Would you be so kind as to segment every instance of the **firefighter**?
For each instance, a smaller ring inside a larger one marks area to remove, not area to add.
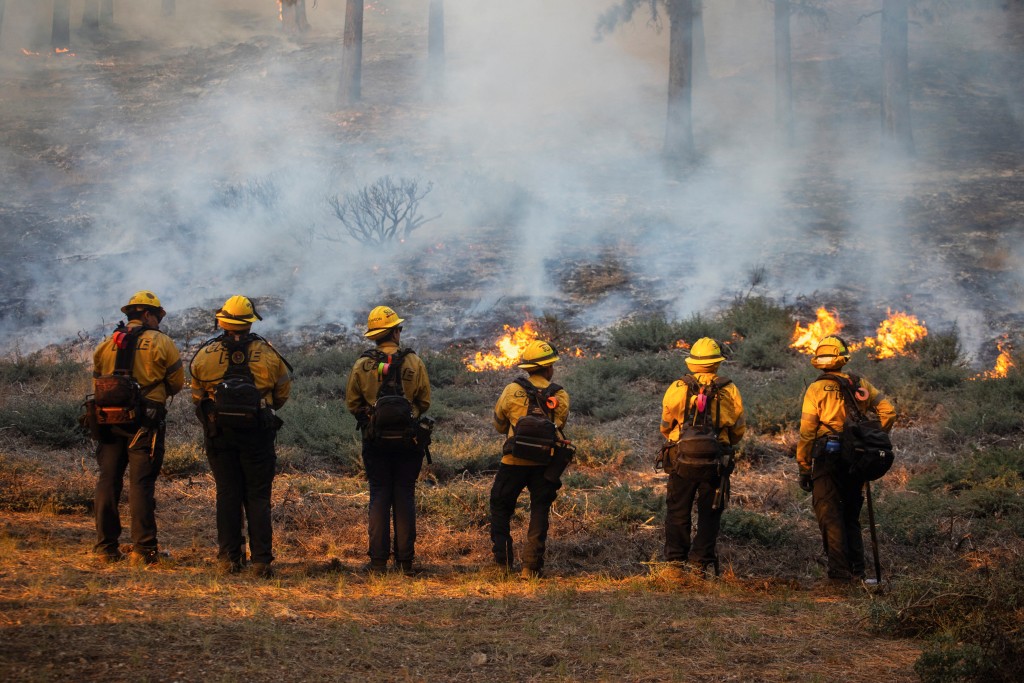
[[[96,456],[99,468],[94,502],[98,540],[94,551],[102,558],[111,562],[124,559],[118,545],[122,528],[118,511],[126,468],[129,475],[129,500],[132,546],[130,558],[133,564],[154,564],[160,559],[155,512],[155,483],[164,458],[166,401],[184,387],[184,373],[179,353],[172,340],[158,328],[166,313],[157,296],[151,291],[143,290],[135,293],[121,309],[128,319],[96,347],[93,358],[94,396],[99,397],[101,379],[114,375],[119,355],[124,361],[142,397],[133,422],[106,423],[95,431],[98,443]]]
[[[204,445],[216,486],[217,566],[221,574],[241,573],[250,560],[249,572],[256,577],[268,578],[273,575],[271,496],[276,463],[275,440],[283,421],[275,414],[288,400],[291,388],[290,365],[268,341],[251,332],[252,323],[262,319],[249,298],[235,294],[214,315],[222,334],[207,341],[198,349],[190,364],[191,392],[197,415],[204,427]],[[249,558],[246,557],[245,539],[242,533],[243,515],[249,532]]]
[[[829,579],[836,583],[858,581],[864,578],[864,549],[859,518],[864,499],[862,491],[865,480],[843,463],[839,452],[847,410],[839,384],[823,374],[808,386],[803,397],[799,436],[796,455],[799,472],[799,485],[804,491],[812,493],[812,505],[821,531],[824,550],[827,557]],[[850,381],[851,375],[840,370],[851,360],[847,344],[839,336],[830,336],[819,341],[810,363],[817,369]],[[892,404],[864,378],[857,378],[855,397],[861,412],[869,410],[876,413],[883,428],[889,431],[897,415]]]
[[[494,408],[493,423],[496,430],[507,437],[502,450],[502,456],[490,493],[490,516],[492,549],[495,566],[503,573],[512,572],[514,559],[510,523],[520,493],[527,487],[530,495],[530,518],[522,560],[521,578],[541,578],[543,571],[546,539],[548,534],[550,510],[561,484],[559,470],[552,476],[550,458],[540,460],[518,456],[514,453],[517,425],[522,418],[535,411],[534,404],[540,403],[560,435],[569,416],[569,395],[564,389],[553,384],[554,365],[559,359],[556,349],[546,341],[534,340],[524,349],[517,367],[527,371],[528,378],[506,385]],[[520,382],[526,382],[541,394],[529,390]]]
[[[375,342],[375,347],[364,352],[353,365],[348,381],[346,395],[347,408],[356,419],[363,436],[362,457],[369,487],[368,540],[369,572],[378,574],[387,571],[389,560],[393,553],[396,569],[409,577],[414,574],[416,530],[415,486],[424,458],[423,426],[430,422],[423,416],[431,404],[431,391],[426,366],[412,350],[401,348],[402,319],[389,306],[376,306],[368,315],[365,337]],[[394,527],[394,536],[392,544],[392,519]]]
[[[721,518],[728,500],[729,477],[734,466],[733,458],[735,447],[745,433],[745,421],[741,395],[735,384],[717,374],[724,357],[718,342],[705,336],[694,343],[685,362],[690,374],[672,383],[663,396],[660,432],[667,440],[663,465],[669,476],[667,486],[664,558],[677,577],[688,563],[703,576],[717,576],[720,570],[716,547]],[[696,500],[697,526],[691,540],[692,509]]]

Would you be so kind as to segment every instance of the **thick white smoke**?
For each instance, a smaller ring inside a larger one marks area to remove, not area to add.
[[[25,93],[19,103],[4,97],[0,171],[12,198],[0,204],[6,253],[16,253],[24,231],[60,236],[8,267],[24,299],[0,320],[6,345],[26,349],[111,324],[123,299],[140,287],[156,290],[173,314],[195,306],[213,308],[234,292],[273,300],[264,330],[338,324],[358,329],[370,307],[387,301],[440,337],[466,334],[524,312],[563,309],[580,325],[603,326],[638,309],[660,308],[677,317],[705,310],[750,287],[748,272],[763,265],[769,274],[762,291],[787,301],[839,292],[860,302],[857,324],[871,326],[891,308],[911,311],[938,329],[957,322],[971,350],[1003,329],[981,329],[1011,292],[1021,292],[1020,268],[1009,267],[982,280],[963,277],[975,261],[955,255],[921,223],[936,192],[962,181],[966,145],[953,144],[958,113],[928,93],[943,55],[977,51],[975,61],[957,59],[960,85],[1004,101],[1004,138],[1021,143],[1022,98],[992,66],[992,42],[1006,39],[1001,11],[989,9],[912,28],[915,83],[917,161],[882,158],[878,125],[878,19],[861,19],[877,2],[836,3],[827,29],[795,19],[797,146],[788,149],[774,136],[771,10],[767,4],[732,0],[704,4],[709,78],[694,91],[695,136],[702,161],[684,176],[668,172],[659,156],[664,132],[667,37],[642,17],[595,41],[595,25],[612,0],[447,1],[447,74],[440,99],[421,87],[426,58],[426,2],[379,0],[367,5],[362,104],[344,111],[335,105],[344,3],[307,3],[313,32],[300,38],[281,35],[273,0],[221,2],[179,0],[176,18],[160,18],[158,2],[117,3],[117,30],[106,45],[74,38],[76,58],[25,57],[19,48],[46,51],[49,3],[8,0],[0,43],[0,81]],[[317,238],[317,234],[343,232],[324,198],[355,190],[385,175],[433,183],[422,213],[437,217],[396,250]],[[628,270],[631,282],[581,306],[562,291],[568,272],[611,254]],[[1011,263],[1020,263],[1021,245],[1003,242]],[[1019,296],[1002,313],[1021,315]],[[975,164],[991,167],[992,153]]]

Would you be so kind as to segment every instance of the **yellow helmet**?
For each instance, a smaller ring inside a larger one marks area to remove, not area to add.
[[[850,361],[850,354],[846,342],[841,338],[835,335],[824,338],[819,342],[811,359],[811,364],[816,368],[822,370],[837,370]]]
[[[166,314],[158,297],[152,291],[146,290],[141,290],[133,294],[128,303],[120,308],[121,312],[127,314],[134,309],[150,309],[161,318]]]
[[[237,329],[247,327],[257,320],[262,320],[261,316],[257,313],[251,300],[244,296],[234,295],[225,301],[224,305],[215,314],[219,326],[225,329]]]
[[[383,336],[393,328],[403,323],[404,319],[399,318],[397,313],[387,306],[382,305],[374,308],[368,316],[367,325],[367,330],[364,334],[365,337],[373,339]]]
[[[517,367],[526,370],[549,366],[559,360],[558,352],[552,345],[545,341],[539,340],[534,340],[528,344],[521,355],[521,361]]]
[[[690,354],[685,360],[686,364],[689,369],[694,370],[698,368],[706,370],[710,366],[716,365],[726,359],[722,354],[720,345],[713,339],[708,337],[702,337],[693,344],[690,350]]]

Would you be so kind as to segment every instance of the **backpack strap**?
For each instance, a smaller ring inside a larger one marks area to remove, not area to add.
[[[392,354],[385,353],[376,348],[371,348],[363,352],[360,357],[370,358],[376,362],[378,377],[381,382],[381,388],[387,386],[392,391],[398,392],[394,395],[401,394],[401,369],[405,357],[415,353],[413,349],[407,348],[400,349]]]
[[[554,423],[554,409],[547,408],[547,400],[563,389],[559,384],[551,383],[542,390],[533,385],[527,378],[519,377],[513,382],[523,388],[527,393],[528,398],[533,401],[538,408]]]
[[[135,355],[139,338],[146,328],[141,326],[129,328],[122,321],[115,330],[112,336],[116,351],[114,374],[132,375]]]
[[[236,373],[240,372],[252,376],[251,368],[249,366],[250,354],[249,350],[252,343],[255,339],[254,335],[248,334],[237,340],[225,333],[218,338],[227,353],[228,363],[228,373],[234,369]],[[242,354],[242,360],[235,361],[235,357],[238,353]]]

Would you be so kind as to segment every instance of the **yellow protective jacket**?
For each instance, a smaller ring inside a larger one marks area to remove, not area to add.
[[[812,450],[815,440],[831,433],[842,433],[846,417],[846,406],[839,386],[835,381],[827,379],[817,379],[808,386],[803,398],[799,435],[796,458],[801,474],[810,474],[812,467]],[[863,378],[859,378],[859,388],[866,392],[867,398],[863,400],[857,398],[857,406],[862,413],[871,410],[877,414],[883,428],[889,431],[896,417],[896,409],[870,382]],[[828,373],[849,379],[849,374],[835,371]]]
[[[184,370],[178,350],[171,339],[161,331],[154,329],[147,329],[139,335],[133,362],[132,375],[143,389],[143,395],[147,400],[161,404],[165,403],[168,397],[177,393],[184,387]],[[114,373],[117,351],[112,335],[103,340],[95,349],[93,357],[93,378]],[[133,330],[141,326],[140,321],[130,321],[127,326]]]
[[[514,381],[505,387],[495,406],[493,420],[496,431],[510,437],[518,420],[529,412],[530,400],[525,389]],[[558,402],[553,410],[554,422],[559,431],[563,429],[569,414],[569,396],[563,387],[552,397]],[[518,458],[510,454],[504,454],[501,462],[508,465],[544,466],[544,463]],[[529,382],[540,390],[546,389],[552,382],[538,374],[528,375]]]
[[[346,401],[349,412],[358,417],[376,402],[381,383],[377,373],[377,362],[367,357],[359,357],[354,364],[349,377],[346,394]],[[401,374],[402,393],[412,406],[414,420],[417,419],[427,411],[431,402],[431,392],[427,370],[421,359],[414,353],[409,353],[402,359]],[[386,354],[396,354],[400,347],[390,340],[377,345],[377,350]]]
[[[267,405],[276,410],[281,408],[289,398],[291,386],[291,378],[287,365],[270,343],[260,339],[254,339],[248,347],[249,357],[248,364],[257,388]],[[190,364],[191,386],[192,401],[198,405],[204,398],[213,399],[216,385],[222,380],[230,364],[225,347],[220,341],[213,341],[200,349]]]
[[[718,438],[724,446],[735,446],[745,434],[745,421],[741,395],[735,384],[731,383],[716,390],[715,399],[708,408],[712,419],[718,418],[719,431]],[[663,406],[660,430],[664,437],[670,441],[678,441],[681,424],[689,407],[695,412],[696,396],[691,395],[686,383],[681,379],[675,381],[667,390],[663,398]],[[691,375],[702,385],[709,385],[716,378],[716,373],[696,372]]]

